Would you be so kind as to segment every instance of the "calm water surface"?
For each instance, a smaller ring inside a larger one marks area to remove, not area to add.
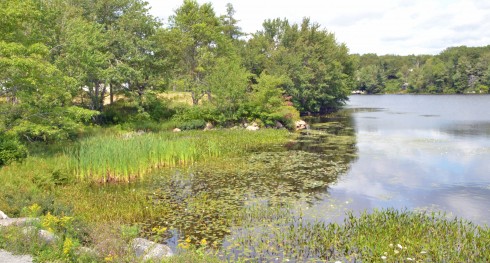
[[[360,211],[378,208],[392,207],[403,209],[443,210],[452,215],[465,218],[481,224],[490,224],[490,115],[488,111],[490,104],[490,96],[486,95],[465,96],[461,95],[381,95],[379,96],[352,96],[343,114],[348,116],[356,134],[357,159],[351,162],[350,169],[335,182],[329,189],[323,200],[315,205],[318,209],[331,203],[332,198],[343,204],[345,209]]]

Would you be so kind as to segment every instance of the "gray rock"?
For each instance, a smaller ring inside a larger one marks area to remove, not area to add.
[[[41,230],[43,229],[39,230],[38,235],[41,239],[45,241],[46,243],[51,244],[55,243],[58,239],[58,235],[57,237],[54,233],[52,233],[46,230]]]
[[[281,122],[277,121],[276,120],[275,127],[275,128],[280,129],[284,128],[284,126]]]
[[[28,224],[31,220],[28,219],[30,218],[8,218],[6,219],[0,219],[0,226],[12,226],[10,225],[16,226],[24,224]]]
[[[157,243],[141,238],[134,238],[131,245],[135,253],[136,257],[141,258],[145,261],[150,260],[156,261],[160,261],[164,258],[173,256],[172,250],[167,246]]]
[[[28,235],[35,233],[37,230],[37,233],[38,237],[48,244],[52,244],[56,242],[56,241],[60,238],[53,233],[52,233],[46,230],[39,230],[35,227],[31,226],[27,226],[22,229],[23,234]]]
[[[15,255],[9,252],[2,250],[0,250],[0,262],[3,263],[32,263],[33,261],[32,257],[27,255]]]

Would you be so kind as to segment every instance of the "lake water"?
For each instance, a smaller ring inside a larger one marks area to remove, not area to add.
[[[156,225],[177,229],[167,233],[163,238],[173,249],[185,236],[193,236],[197,240],[215,241],[230,249],[232,255],[242,253],[231,246],[247,229],[242,222],[227,219],[231,214],[256,205],[265,206],[265,211],[283,204],[288,204],[288,213],[310,219],[342,223],[346,211],[361,212],[384,208],[446,212],[449,217],[461,217],[478,224],[490,224],[490,116],[488,112],[490,96],[398,95],[364,96],[350,96],[350,101],[343,110],[327,116],[306,118],[311,128],[293,136],[288,144],[253,150],[244,156],[173,170],[161,170],[162,176],[156,176],[140,186],[148,191],[148,198],[156,205],[165,204],[173,208],[160,219],[152,219],[142,224],[150,238]],[[263,221],[263,210],[254,216],[250,216],[250,226]]]
[[[334,200],[341,205],[343,210],[349,209],[359,211],[390,207],[413,210],[442,210],[453,216],[462,217],[480,224],[490,224],[490,115],[488,111],[490,107],[490,95],[466,95],[396,95],[364,96],[351,96],[347,106],[341,114],[355,130],[357,158],[351,161],[349,170],[338,178],[330,187],[320,202],[313,205],[312,210],[320,211]]]

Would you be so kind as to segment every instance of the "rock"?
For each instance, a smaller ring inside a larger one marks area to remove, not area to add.
[[[275,127],[275,128],[280,129],[284,128],[284,126],[281,122],[277,121],[276,120]]]
[[[51,244],[55,243],[58,239],[58,235],[57,237],[54,233],[52,233],[46,230],[41,230],[43,229],[39,230],[38,235],[41,239],[43,239],[46,243]]]
[[[9,219],[9,218],[4,212],[0,210],[0,220],[5,219]]]
[[[34,221],[33,220],[29,220],[29,218],[8,218],[6,219],[0,219],[0,226],[9,226],[13,225],[16,226],[24,224],[28,224],[30,221]]]
[[[177,128],[175,128],[174,127],[173,132],[181,132],[181,129]]]
[[[31,226],[26,226],[22,231],[24,235],[28,235],[32,234],[37,231],[37,233],[38,237],[48,244],[52,244],[56,242],[56,241],[60,238],[53,233],[52,233],[46,230],[39,230],[35,227]]]
[[[246,126],[246,130],[252,131],[256,131],[260,129],[257,123],[255,122],[254,122],[251,124]]]
[[[207,123],[206,124],[206,125],[204,129],[204,131],[210,130],[214,129],[214,125],[210,122],[209,122]]]
[[[296,130],[300,130],[307,129],[309,127],[307,123],[305,122],[306,121],[300,120],[295,122]]]
[[[160,262],[164,258],[173,256],[173,252],[168,246],[157,243],[141,238],[136,238],[132,240],[132,247],[134,250],[136,257],[141,258],[142,256],[143,261],[151,260],[156,262]]]
[[[15,255],[9,252],[2,250],[0,250],[0,262],[17,263],[32,263],[33,261],[32,257],[28,255]]]
[[[245,129],[251,131],[256,131],[260,129],[259,127],[253,126],[249,126]]]

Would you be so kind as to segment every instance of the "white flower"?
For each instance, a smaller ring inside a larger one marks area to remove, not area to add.
[[[407,258],[407,261],[413,261],[415,260],[411,258]]]
[[[399,252],[399,251],[395,249],[394,252],[396,254],[400,253]]]
[[[393,248],[393,244],[389,244],[389,247],[392,248]]]
[[[397,247],[400,249],[403,249],[402,245],[398,244],[397,243]]]
[[[426,254],[428,252],[424,251],[419,252],[422,254]]]
[[[382,261],[383,260],[386,260],[388,258],[385,256],[381,256]]]

